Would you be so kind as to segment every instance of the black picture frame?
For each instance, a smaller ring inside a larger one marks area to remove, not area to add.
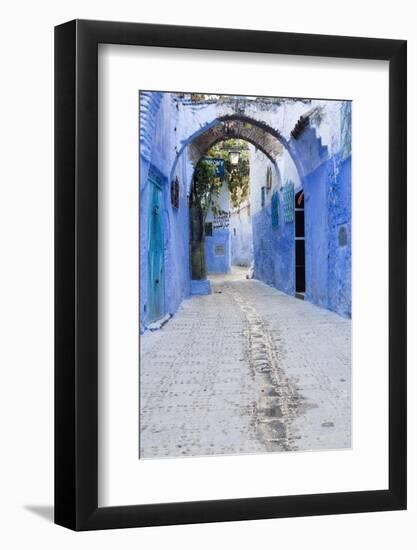
[[[406,111],[406,40],[395,40],[240,30],[78,20],[74,20],[55,27],[55,523],[76,530],[86,530],[333,514],[406,509]],[[385,490],[237,499],[112,507],[98,507],[98,287],[98,45],[103,43],[312,56],[381,60],[389,61],[389,488]]]

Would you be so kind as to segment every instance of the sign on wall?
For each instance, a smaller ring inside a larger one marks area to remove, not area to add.
[[[214,252],[216,256],[224,256],[225,254],[225,249],[224,245],[220,244],[216,244],[218,245],[215,245]]]
[[[226,229],[229,227],[230,219],[230,213],[228,212],[221,212],[221,213],[214,215],[213,222],[213,229]]]
[[[211,157],[204,157],[204,161],[212,165],[215,169],[215,177],[217,177],[221,179],[224,179],[225,173],[225,168],[224,159]]]

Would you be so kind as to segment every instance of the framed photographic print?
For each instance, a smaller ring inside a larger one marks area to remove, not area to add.
[[[392,510],[406,508],[406,41],[78,20],[55,27],[55,179],[56,201],[55,522],[70,529],[83,530]]]

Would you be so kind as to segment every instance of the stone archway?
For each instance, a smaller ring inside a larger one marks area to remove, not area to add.
[[[301,178],[309,169],[303,165],[302,157],[298,153],[294,138],[288,140],[275,128],[260,120],[240,112],[220,116],[204,123],[197,130],[181,141],[181,145],[178,149],[171,171],[171,178],[175,172],[178,161],[187,150],[190,162],[195,166],[199,159],[216,143],[232,138],[245,140],[253,145],[267,156],[275,166],[278,156],[282,154],[284,149],[288,152]],[[319,140],[315,133],[309,137]]]
[[[194,162],[198,161],[207,151],[217,143],[229,139],[240,139],[250,143],[259,149],[274,163],[278,155],[282,154],[283,146],[281,141],[268,130],[256,125],[251,120],[233,117],[229,117],[222,120],[195,138],[189,145],[189,158]]]
[[[217,123],[195,137],[189,144],[186,152],[188,160],[196,168],[200,159],[204,158],[213,147],[219,143],[234,140],[244,141],[254,146],[269,165],[269,170],[276,173],[275,180],[281,182],[281,177],[277,165],[277,160],[283,153],[284,147],[277,137],[258,125],[250,123],[247,118],[226,117],[225,119]],[[232,239],[223,235],[220,237],[219,230],[215,231],[217,238],[224,240],[214,243],[214,234],[210,232],[210,238],[206,237],[206,224],[218,228],[219,219],[215,217],[213,225],[208,218],[208,224],[203,223],[202,209],[192,200],[194,185],[190,189],[190,270],[192,278],[192,288],[197,280],[206,279],[208,273],[226,273],[230,271],[232,258]],[[198,286],[199,292],[192,293],[206,293],[207,288],[199,282]],[[227,209],[228,217],[231,217],[232,203],[228,203]],[[253,249],[253,237],[250,231],[250,249]],[[249,184],[248,196],[249,206],[247,212],[250,212],[250,186]],[[229,226],[229,219],[221,223]],[[215,258],[219,255],[225,258]],[[221,254],[218,250],[225,251]],[[244,265],[250,265],[250,261]]]

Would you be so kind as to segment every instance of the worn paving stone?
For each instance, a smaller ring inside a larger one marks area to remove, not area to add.
[[[159,331],[145,333],[141,338],[140,387],[140,457],[144,458],[333,449],[351,448],[351,322],[331,312],[286,295],[258,281],[245,279],[243,270],[235,269],[231,275],[212,277],[213,294],[206,296],[194,296],[184,301],[176,315]]]

